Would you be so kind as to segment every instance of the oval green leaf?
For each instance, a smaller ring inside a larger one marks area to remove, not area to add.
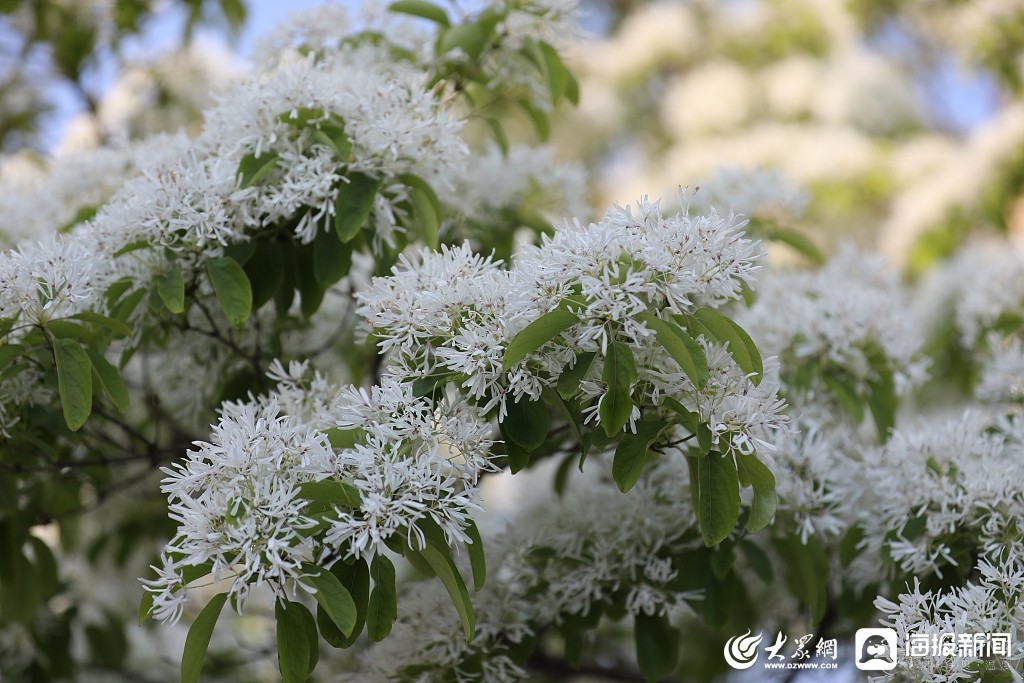
[[[769,468],[752,455],[739,455],[737,459],[737,463],[745,478],[750,481],[754,494],[749,517],[745,528],[752,533],[768,526],[774,516],[777,506],[777,497],[775,477]]]
[[[614,342],[609,345],[602,374],[602,378],[606,386],[606,392],[600,401],[599,412],[600,422],[606,434],[610,437],[623,429],[631,414],[632,410],[631,389],[637,378],[637,372],[634,357],[629,347],[620,342]]]
[[[220,257],[207,260],[207,271],[214,289],[218,301],[227,318],[237,327],[243,326],[251,313],[252,301],[252,292],[250,283],[241,265],[231,257]]]
[[[92,405],[92,367],[88,354],[80,343],[71,339],[64,338],[54,340],[54,355],[58,378],[58,389],[65,421],[70,430],[76,431],[83,425],[91,413]]]
[[[513,366],[524,359],[531,353],[556,337],[567,329],[579,322],[579,318],[575,314],[565,310],[557,309],[544,314],[529,324],[513,338],[506,349],[503,359],[503,368],[506,372]]]
[[[715,340],[728,345],[728,349],[736,362],[744,372],[751,376],[751,380],[755,385],[759,384],[763,376],[763,364],[761,356],[755,344],[746,332],[735,322],[714,310],[709,308],[701,308],[692,315],[699,321]]]
[[[698,517],[705,545],[710,547],[719,543],[727,537],[734,527],[738,518],[740,504],[738,474],[731,458],[713,453],[699,459],[697,464],[698,476]]]
[[[321,568],[313,566],[303,567],[307,572],[307,579],[316,588],[315,599],[346,638],[351,635],[357,620],[357,611],[355,603],[351,595],[336,576],[330,572]]]
[[[360,173],[351,173],[348,177],[348,183],[341,183],[338,189],[335,204],[335,229],[339,239],[343,242],[347,243],[356,237],[369,216],[382,181]]]
[[[182,657],[181,683],[198,683],[199,678],[213,631],[227,597],[227,593],[222,593],[213,597],[196,618],[188,632]]]
[[[472,640],[475,632],[475,615],[466,586],[461,575],[448,554],[428,543],[420,552],[442,582],[452,599],[463,625],[465,638],[468,642]]]
[[[104,393],[121,413],[127,412],[130,407],[130,400],[127,388],[117,368],[107,361],[103,355],[91,349],[87,348],[86,350],[97,378]]]
[[[304,683],[308,678],[318,658],[318,644],[315,638],[316,631],[315,621],[308,609],[300,603],[287,601],[283,604],[279,600],[275,604],[276,632],[278,651],[278,663],[283,683]],[[310,638],[310,627],[315,637]]]
[[[681,328],[673,323],[664,320],[649,312],[640,316],[640,320],[649,328],[655,332],[658,340],[697,388],[703,388],[707,383],[709,371],[704,350],[694,339]]]
[[[648,452],[651,445],[658,437],[667,423],[660,421],[640,422],[637,426],[637,432],[625,434],[615,450],[612,468],[613,478],[619,490],[625,493],[633,487],[638,479],[647,461]]]
[[[377,553],[370,565],[370,575],[373,580],[374,585],[369,598],[366,617],[367,633],[371,641],[380,641],[388,635],[397,617],[397,595],[394,566],[386,556]]]
[[[403,13],[427,19],[446,27],[450,25],[449,17],[444,9],[426,0],[398,0],[389,5],[389,9],[394,12]]]

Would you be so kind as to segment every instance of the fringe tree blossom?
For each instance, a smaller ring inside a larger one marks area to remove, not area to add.
[[[480,471],[494,468],[490,463],[490,427],[472,407],[463,404],[434,406],[411,395],[409,386],[390,380],[368,392],[354,388],[332,389],[319,377],[306,378],[304,364],[276,365],[270,375],[282,382],[282,393],[248,403],[227,404],[209,442],[198,442],[186,461],[164,469],[163,491],[168,494],[171,518],[179,524],[178,535],[166,546],[157,579],[144,582],[154,596],[153,615],[160,620],[176,621],[187,598],[188,573],[201,566],[216,577],[234,577],[229,590],[240,612],[251,588],[267,584],[280,596],[307,576],[303,564],[329,558],[375,556],[399,533],[411,549],[423,548],[425,539],[417,523],[427,518],[440,527],[451,543],[469,541],[465,531],[477,506],[476,484]],[[303,492],[302,484],[329,480],[346,483],[357,500],[350,506],[319,506]],[[341,429],[356,442],[346,447],[331,446],[329,429]],[[298,408],[293,415],[282,415],[282,405]]]
[[[785,220],[800,217],[804,212],[810,197],[808,191],[794,182],[779,170],[759,167],[750,169],[738,167],[722,167],[716,171],[708,181],[702,182],[693,195],[692,202],[693,207],[714,207],[721,212],[733,212],[747,216],[775,220]]]
[[[597,381],[610,343],[627,343],[640,361],[640,386],[649,387],[653,401],[666,394],[684,402],[703,419],[714,419],[716,434],[729,431],[745,453],[767,444],[767,435],[786,422],[771,382],[755,385],[735,364],[729,354],[706,338],[702,348],[711,378],[701,388],[676,367],[643,320],[648,311],[663,311],[665,315],[693,313],[699,306],[717,306],[739,297],[741,288],[754,280],[761,252],[758,243],[743,238],[734,219],[716,214],[663,216],[658,204],[644,199],[634,209],[615,206],[602,221],[586,226],[567,222],[538,247],[529,247],[515,259],[510,270],[500,270],[499,263],[472,253],[468,247],[423,253],[416,261],[403,259],[392,276],[375,279],[370,288],[359,293],[360,311],[379,334],[382,350],[393,352],[393,361],[410,379],[437,370],[454,373],[471,396],[483,400],[485,409],[497,406],[503,419],[509,397],[536,399],[544,386],[553,386],[561,371],[582,351],[600,356],[579,384],[584,395],[599,402],[607,389]],[[543,314],[564,305],[578,317],[579,323],[507,370],[502,362],[505,352],[514,336]]]
[[[989,336],[987,346],[990,350],[990,355],[983,365],[975,393],[978,399],[990,403],[1021,404],[1024,400],[1024,340],[1018,337],[1013,337],[1004,340],[993,334]]]
[[[980,559],[976,565],[977,577],[962,586],[943,591],[923,590],[918,579],[894,601],[879,597],[874,604],[884,615],[882,624],[895,629],[902,650],[910,637],[942,639],[952,634],[1009,634],[1009,650],[1004,656],[988,657],[956,653],[897,658],[897,667],[873,680],[882,681],[895,680],[933,683],[953,683],[964,680],[977,680],[985,671],[1004,675],[1010,666],[1011,680],[1020,680],[1014,669],[1024,657],[1024,620],[1021,601],[1024,582],[1024,560],[1017,546],[1008,557],[996,560]]]
[[[913,319],[906,314],[909,304],[909,294],[899,283],[896,274],[887,270],[879,258],[858,253],[847,247],[821,269],[810,271],[792,270],[772,274],[759,284],[757,301],[749,310],[740,310],[737,319],[767,352],[777,354],[786,370],[782,380],[796,401],[803,391],[809,404],[821,391],[836,390],[837,383],[857,395],[864,395],[871,383],[879,381],[881,373],[891,373],[896,395],[905,395],[926,378],[926,361],[922,355],[920,338],[913,326]]]
[[[534,492],[532,503],[510,519],[506,527],[488,540],[488,554],[497,569],[474,599],[480,618],[475,639],[469,643],[459,636],[457,615],[438,585],[413,583],[401,597],[399,618],[389,639],[370,647],[360,658],[358,671],[344,675],[343,680],[395,681],[415,670],[423,681],[436,681],[454,670],[458,681],[510,682],[529,680],[528,672],[517,665],[511,651],[539,636],[546,628],[602,614],[656,616],[689,611],[688,602],[701,599],[680,580],[681,557],[701,543],[695,526],[692,506],[678,492],[687,488],[688,473],[681,457],[660,462],[645,474],[644,481],[625,497],[596,467],[573,479],[563,497]],[[530,481],[523,486],[549,490],[546,483]]]
[[[955,311],[955,324],[965,348],[973,348],[977,342],[982,341],[986,333],[1006,325],[1019,326],[1020,309],[1024,303],[1024,256],[1019,248],[1009,243],[981,243],[966,248],[941,267],[935,276],[943,281],[949,298],[941,303],[945,309]]]

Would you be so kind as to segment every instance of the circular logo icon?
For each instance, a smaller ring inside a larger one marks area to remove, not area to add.
[[[759,653],[758,649],[763,635],[760,631],[756,636],[751,635],[750,629],[745,634],[733,637],[728,640],[723,650],[725,659],[729,666],[735,669],[742,670],[750,668],[756,661]]]

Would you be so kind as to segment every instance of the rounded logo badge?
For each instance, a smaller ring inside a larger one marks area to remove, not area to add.
[[[855,650],[857,657],[855,663],[858,669],[872,671],[888,671],[896,668],[897,636],[895,630],[888,628],[862,628],[857,631],[855,637]]]
[[[755,636],[751,635],[749,628],[743,635],[733,637],[728,640],[723,650],[725,659],[729,666],[735,669],[742,670],[750,668],[757,660],[759,653],[758,648],[764,634],[760,632]]]

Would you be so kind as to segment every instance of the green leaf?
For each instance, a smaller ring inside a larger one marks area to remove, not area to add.
[[[466,24],[459,24],[447,27],[440,35],[436,49],[437,56],[443,55],[460,47],[472,61],[477,60],[485,48],[490,37],[490,31],[480,23],[468,23]]]
[[[681,403],[677,400],[671,397],[665,397],[662,402],[663,406],[668,408],[680,415],[682,419],[678,422],[692,434],[696,434],[698,429],[699,419],[698,415],[688,409]]]
[[[319,567],[305,565],[304,569],[307,573],[307,579],[316,589],[314,596],[317,602],[324,610],[346,638],[351,635],[357,620],[357,610],[353,597],[334,574]]]
[[[59,589],[59,579],[56,561],[48,545],[35,535],[29,535],[28,542],[32,549],[34,570],[41,592],[42,597],[47,598],[51,597]]]
[[[505,441],[505,449],[508,459],[509,468],[511,473],[515,474],[524,469],[530,464],[531,458],[531,452],[518,445],[503,431],[502,434]]]
[[[237,327],[242,327],[248,319],[252,306],[252,292],[249,280],[241,266],[233,259],[229,257],[220,257],[207,260],[207,271],[214,289],[218,301],[227,318]]]
[[[348,648],[356,642],[365,625],[370,591],[370,579],[369,570],[366,562],[360,558],[350,565],[342,561],[336,562],[330,570],[347,589],[352,597],[356,610],[356,620],[351,634],[347,637],[340,631],[322,607],[318,605],[317,614],[317,620],[322,635],[329,644],[337,648]]]
[[[319,128],[313,134],[313,139],[331,149],[340,161],[347,163],[351,160],[352,144],[344,128],[344,121],[339,117],[333,116],[327,122],[321,123]]]
[[[315,278],[321,285],[328,286],[337,282],[348,273],[351,265],[352,249],[351,244],[342,243],[332,231],[326,230],[320,230],[313,243],[313,269]]]
[[[542,40],[538,45],[543,59],[544,71],[553,103],[557,103],[566,93],[567,81],[567,70],[558,53],[552,46]]]
[[[148,240],[142,239],[130,243],[120,249],[113,254],[114,258],[136,251],[147,248],[151,246]]]
[[[847,567],[856,557],[861,552],[860,543],[865,534],[862,528],[858,524],[850,527],[840,540],[839,549],[839,558],[842,566]]]
[[[366,621],[368,637],[373,641],[380,641],[389,634],[397,617],[397,594],[395,580],[395,567],[387,557],[378,553],[374,558],[370,566],[370,575],[373,580],[374,586],[369,598]]]
[[[842,379],[829,373],[824,373],[821,377],[824,382],[831,392],[843,408],[856,424],[860,424],[864,415],[864,405],[862,399],[858,396],[854,387]]]
[[[278,154],[268,153],[263,154],[258,157],[253,154],[246,155],[241,161],[238,169],[239,183],[239,187],[243,189],[247,188],[257,183],[272,171],[276,165],[279,159]]]
[[[20,344],[0,344],[0,369],[2,369],[9,365],[26,351],[26,347]]]
[[[410,199],[414,208],[419,229],[425,243],[433,249],[439,248],[439,236],[441,217],[441,206],[438,198],[432,187],[421,178],[411,174],[403,174],[398,178],[410,189]]]
[[[572,72],[566,68],[565,73],[566,79],[565,96],[567,100],[574,105],[578,105],[580,96],[579,84]]]
[[[298,496],[308,501],[326,503],[347,508],[359,508],[362,502],[359,490],[351,484],[333,479],[325,479],[325,480],[301,483],[299,487]]]
[[[502,153],[502,155],[507,157],[510,147],[508,138],[500,119],[489,117],[484,119],[490,128],[494,139]]]
[[[147,291],[141,288],[133,291],[117,302],[111,309],[112,317],[124,321],[132,314],[139,303],[145,296]]]
[[[355,238],[370,215],[377,194],[382,183],[380,179],[373,178],[361,173],[351,173],[348,178],[349,183],[341,183],[338,188],[335,204],[335,229],[338,237],[342,242],[347,243]]]
[[[777,497],[775,477],[769,468],[752,455],[738,455],[737,464],[744,477],[750,481],[754,494],[746,529],[752,533],[766,527],[771,521],[774,516],[777,505]]]
[[[104,356],[90,348],[85,349],[105,395],[110,399],[120,413],[126,413],[130,407],[129,393],[117,368],[108,362]]]
[[[286,243],[275,241],[261,240],[257,242],[257,247],[243,268],[251,285],[253,310],[257,310],[273,298],[280,288],[284,281],[286,260],[290,259],[290,254],[284,250]]]
[[[702,388],[707,384],[709,370],[704,349],[688,334],[681,328],[673,323],[663,320],[652,313],[648,312],[638,317],[648,327],[654,331],[659,341],[697,388]]]
[[[697,438],[699,454],[703,457],[708,455],[715,448],[714,436],[707,422],[698,422],[695,433]]]
[[[730,319],[710,308],[700,308],[692,316],[699,321],[715,340],[728,345],[728,349],[736,362],[744,372],[752,376],[751,380],[755,385],[759,384],[763,376],[763,364],[761,356],[753,341],[741,327]]]
[[[506,372],[519,362],[566,330],[579,322],[579,318],[575,314],[565,310],[557,309],[544,314],[529,324],[514,337],[506,348],[503,360],[503,368]]]
[[[293,277],[300,294],[301,300],[300,311],[306,319],[315,314],[322,302],[327,287],[318,281],[315,275],[313,262],[314,256],[313,245],[302,245],[292,249],[291,253],[293,261],[291,271]]]
[[[771,583],[774,577],[774,571],[770,560],[767,554],[757,545],[753,542],[747,539],[741,539],[739,545],[745,556],[749,565],[756,575],[767,584]]]
[[[361,428],[342,429],[336,428],[330,428],[323,431],[332,447],[337,448],[351,448],[364,442],[366,432]],[[354,492],[358,495],[358,489]]]
[[[154,603],[154,593],[148,590],[143,590],[143,591],[138,610],[138,621],[141,626],[144,623],[153,607]]]
[[[466,529],[466,532],[471,542],[466,545],[469,556],[473,577],[474,587],[474,591],[479,591],[483,588],[486,578],[486,560],[483,543],[480,533],[475,521],[472,521]]]
[[[179,264],[173,264],[170,268],[159,276],[156,280],[156,289],[160,298],[171,313],[180,315],[184,310],[184,300],[185,292],[183,275]]]
[[[775,544],[788,569],[788,580],[793,593],[811,608],[812,625],[819,623],[824,615],[828,600],[828,587],[830,568],[828,555],[820,543],[812,535],[804,545],[798,538],[789,537],[775,540]]]
[[[449,371],[438,371],[417,378],[413,381],[412,392],[414,397],[428,397],[435,398],[435,394],[445,387],[456,376]]]
[[[439,549],[433,545],[429,544],[420,551],[420,552],[442,582],[452,599],[463,625],[465,637],[468,642],[472,640],[475,632],[475,615],[466,586],[457,568],[448,553]]]
[[[876,425],[880,440],[884,442],[888,439],[891,431],[895,426],[897,402],[894,377],[887,358],[882,350],[876,347],[868,350],[868,358],[875,375],[868,383],[868,405]]]
[[[624,493],[628,491],[634,486],[640,475],[647,460],[650,445],[658,438],[667,423],[660,421],[642,421],[637,424],[637,430],[635,434],[627,432],[617,446],[614,456],[612,468],[613,478],[619,489]]]
[[[600,401],[599,412],[600,422],[606,434],[611,436],[621,431],[627,422],[632,412],[631,389],[637,378],[637,372],[634,357],[629,347],[621,342],[612,342],[608,347],[602,377],[606,387],[606,392]]]
[[[186,639],[182,658],[181,683],[198,683],[200,674],[212,634],[222,608],[226,601],[227,593],[222,593],[213,597],[200,613],[189,629]]]
[[[450,21],[444,9],[426,0],[398,0],[388,5],[391,11],[403,13],[427,19],[446,27],[450,25]]]
[[[86,327],[78,322],[68,318],[50,320],[46,324],[46,329],[55,337],[83,341],[91,340],[94,337]]]
[[[128,337],[132,336],[132,330],[124,323],[116,319],[97,313],[90,311],[85,311],[74,315],[70,318],[83,321],[96,326],[108,329],[120,337]]]
[[[546,141],[550,136],[550,120],[547,113],[534,105],[527,99],[521,99],[516,101],[531,120],[538,135],[542,141]]]
[[[92,367],[88,354],[79,342],[69,339],[57,339],[54,343],[54,354],[58,378],[58,389],[65,421],[70,430],[76,431],[83,425],[91,413],[92,405]]]
[[[740,501],[738,475],[735,467],[729,457],[713,454],[698,459],[698,517],[705,545],[710,547],[719,543],[727,537],[734,527],[738,518]]]
[[[642,613],[635,617],[634,637],[639,668],[646,681],[650,683],[671,675],[675,670],[680,656],[680,633],[671,624],[667,616],[650,616]]]
[[[558,379],[556,388],[559,395],[567,400],[573,397],[579,389],[581,383],[586,376],[593,363],[596,356],[596,352],[582,352],[577,354],[571,367],[567,365],[563,370]]]
[[[303,604],[290,601],[276,601],[275,606],[276,630],[279,669],[282,676],[282,683],[303,683],[309,678],[318,658],[318,643],[315,636],[317,632],[313,616]]]
[[[550,416],[546,404],[541,400],[530,400],[524,395],[518,403],[509,400],[506,404],[507,414],[501,424],[501,431],[506,440],[510,439],[527,451],[533,451],[545,443],[550,425]]]
[[[765,237],[773,241],[781,242],[791,247],[817,265],[822,265],[826,262],[826,257],[819,247],[804,234],[793,230],[784,229],[775,227],[765,231]]]

